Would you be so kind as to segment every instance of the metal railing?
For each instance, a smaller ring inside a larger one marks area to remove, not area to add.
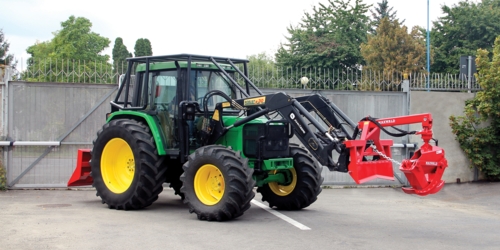
[[[409,89],[414,90],[445,91],[478,91],[481,89],[475,77],[469,80],[466,76],[461,76],[457,74],[425,73],[411,73],[406,75],[399,72],[383,72],[368,70],[344,70],[332,69],[310,68],[280,68],[276,67],[271,69],[253,68],[249,67],[249,77],[258,87],[273,88],[306,88],[322,90],[328,89],[333,90],[383,91],[402,91],[402,84],[405,79],[409,80]],[[301,84],[301,77],[307,77],[309,82],[305,86]]]
[[[112,83],[116,83],[119,76],[119,72],[113,69],[111,64],[105,62],[78,60],[58,60],[46,59],[48,60],[29,61],[27,69],[21,69],[19,72],[18,77],[22,80],[33,82],[54,82],[77,83],[97,83],[101,84]]]
[[[464,91],[475,92],[481,89],[475,77],[468,79],[457,74],[428,73],[411,73],[406,76],[399,72],[380,72],[368,70],[358,70],[354,69],[346,70],[323,68],[309,68],[255,67],[249,66],[249,79],[260,88],[268,88],[299,89],[304,88],[322,90],[380,91],[402,91],[402,81],[408,78],[410,90],[445,91]],[[117,83],[120,75],[126,67],[122,65],[119,69],[113,69],[112,65],[108,63],[93,61],[63,60],[48,60],[32,61],[26,69],[20,69],[18,76],[21,80],[33,82],[60,82],[83,83],[95,83],[104,84]],[[307,77],[308,82],[305,86],[301,82],[302,77]],[[243,83],[243,78],[238,80]]]

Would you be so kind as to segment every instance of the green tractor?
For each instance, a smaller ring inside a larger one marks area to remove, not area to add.
[[[322,165],[333,171],[348,172],[351,150],[343,141],[355,140],[359,133],[357,125],[342,113],[337,107],[321,96],[315,95],[293,98],[281,92],[264,95],[248,78],[247,60],[185,54],[128,58],[128,71],[121,82],[106,122],[94,141],[92,150],[82,151],[85,155],[79,158],[78,167],[67,186],[92,184],[104,203],[110,208],[127,210],[140,209],[151,205],[162,191],[165,183],[169,184],[188,206],[191,213],[195,213],[200,220],[219,221],[229,220],[241,216],[248,208],[255,195],[254,186],[271,208],[290,210],[300,210],[315,202],[322,189]],[[392,176],[392,165],[389,160],[372,157],[384,169],[389,163]],[[367,171],[367,176],[359,177],[365,180],[385,175],[379,172]],[[299,139],[303,146],[289,142],[294,135]],[[340,155],[338,162],[332,160],[333,149]],[[84,161],[90,164],[90,173],[83,171]],[[313,119],[311,112],[319,114],[320,120]],[[374,143],[381,151],[385,144]],[[393,177],[385,174],[388,180]]]

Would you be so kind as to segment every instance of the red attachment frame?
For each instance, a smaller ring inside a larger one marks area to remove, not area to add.
[[[69,188],[69,186],[83,186],[92,185],[93,181],[93,179],[90,175],[91,170],[90,163],[91,156],[90,151],[90,149],[78,149],[77,161],[77,165],[76,168],[67,184]]]
[[[383,127],[418,123],[422,123],[422,130],[415,133],[420,135],[424,143],[414,154],[412,158],[408,160],[404,160],[399,169],[404,173],[412,188],[402,188],[405,193],[421,195],[422,196],[438,192],[444,185],[444,181],[441,179],[447,164],[445,157],[444,150],[437,146],[430,145],[429,142],[432,138],[432,117],[430,113],[379,119],[375,121]],[[348,168],[351,176],[357,184],[363,183],[376,178],[380,178],[392,180],[394,179],[392,164],[390,160],[383,157],[369,146],[372,142],[378,151],[389,158],[392,158],[390,148],[393,144],[392,140],[380,140],[380,128],[372,121],[367,120],[359,122],[358,127],[362,132],[360,139],[343,142],[350,151],[350,162]]]

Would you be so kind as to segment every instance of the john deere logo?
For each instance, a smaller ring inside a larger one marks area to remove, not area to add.
[[[258,97],[245,100],[244,101],[244,106],[254,106],[261,105],[265,103],[266,97],[262,96],[263,97]]]

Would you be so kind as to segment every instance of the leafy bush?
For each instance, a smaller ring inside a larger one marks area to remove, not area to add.
[[[476,62],[478,71],[482,74],[477,78],[482,90],[472,99],[467,101],[465,107],[464,116],[450,116],[449,118],[452,131],[456,136],[456,140],[460,143],[460,146],[470,161],[471,167],[476,167],[490,179],[496,180],[500,179],[500,70],[500,36],[496,38],[491,61],[487,50],[479,49],[477,52],[477,57]]]
[[[0,190],[6,190],[7,188],[7,180],[6,171],[4,167],[2,162],[0,160]]]

